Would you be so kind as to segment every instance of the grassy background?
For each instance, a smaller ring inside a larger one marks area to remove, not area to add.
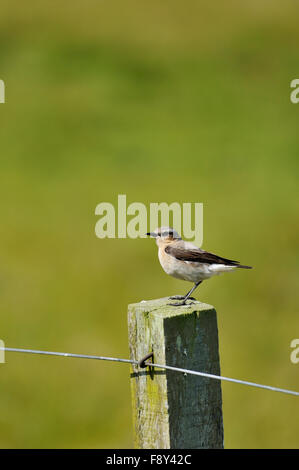
[[[222,374],[298,390],[298,367],[290,363],[290,341],[298,336],[298,107],[290,102],[290,81],[298,76],[298,30],[296,5],[291,1],[279,2],[253,1],[247,4],[230,0],[209,5],[198,1],[111,1],[88,0],[75,2],[2,0],[0,20],[0,78],[6,82],[6,105],[0,105],[1,172],[0,177],[1,224],[0,239],[0,337],[11,347],[37,348],[128,357],[126,311],[128,303],[187,291],[188,284],[167,277],[159,266],[153,240],[99,240],[94,236],[95,208],[100,201],[116,202],[118,194],[127,194],[128,202],[204,202],[204,248],[255,266],[255,270],[216,278],[200,287],[200,300],[215,305],[218,312]],[[7,364],[0,366],[0,447],[132,447],[131,410],[128,368],[124,365],[7,354]],[[299,447],[298,398],[223,383],[225,447]]]

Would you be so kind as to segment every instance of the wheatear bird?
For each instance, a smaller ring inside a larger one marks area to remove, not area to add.
[[[170,304],[176,306],[185,305],[187,300],[202,281],[210,278],[215,275],[234,270],[237,268],[251,269],[251,266],[240,265],[239,262],[224,258],[209,252],[202,250],[190,242],[183,241],[176,231],[168,227],[157,228],[154,232],[147,233],[147,235],[155,238],[159,249],[158,254],[159,260],[162,267],[166,273],[178,279],[189,281],[194,283],[192,289],[184,296],[174,296],[169,299],[183,300],[182,302]]]

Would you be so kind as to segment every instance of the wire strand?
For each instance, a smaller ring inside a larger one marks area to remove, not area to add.
[[[219,376],[212,374],[196,371],[175,367],[167,365],[161,365],[153,363],[154,364],[145,362],[146,365],[178,372],[183,372],[181,373],[187,374],[205,377],[218,380],[231,382],[254,387],[268,390],[292,395],[299,396],[299,392],[284,389],[266,385],[264,385],[253,382],[242,380],[221,376]]]
[[[145,362],[145,365],[151,367],[156,367],[162,369],[173,371],[190,375],[200,376],[203,377],[240,384],[282,393],[297,396],[299,396],[299,392],[289,390],[271,386],[259,384],[258,383],[242,380],[211,374],[204,372],[197,371],[171,366],[164,364],[158,364],[150,362]],[[29,354],[33,354],[55,356],[86,359],[99,360],[133,364],[138,365],[140,361],[134,360],[126,359],[92,355],[57,352],[28,349],[0,347],[0,351],[13,352]]]
[[[59,352],[46,351],[42,350],[23,349],[17,348],[6,348],[8,347],[2,348],[0,346],[0,350],[3,350],[7,352],[15,352],[29,354],[48,355],[55,356],[86,359],[99,360],[118,362],[127,363],[138,364],[138,361],[132,361],[134,360],[116,358],[101,356],[93,355],[79,354]]]

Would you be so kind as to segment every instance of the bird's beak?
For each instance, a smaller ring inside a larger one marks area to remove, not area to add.
[[[155,237],[153,238],[157,237],[157,234],[153,232],[149,232],[145,235],[152,237]]]

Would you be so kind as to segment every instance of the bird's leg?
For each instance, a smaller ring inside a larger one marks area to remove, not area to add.
[[[190,297],[191,294],[195,289],[202,281],[196,284],[198,285],[195,284],[185,296],[179,295],[177,295],[169,297],[170,300],[186,300],[188,297],[191,300],[197,300],[193,297]]]
[[[187,300],[195,289],[200,285],[202,281],[198,281],[186,295],[184,300]]]
[[[173,298],[178,299],[182,299],[183,301],[181,302],[170,304],[167,305],[178,306],[186,305],[187,298],[188,299],[196,300],[192,297],[190,297],[190,296],[196,288],[200,285],[202,281],[197,281],[199,282],[195,283],[191,290],[183,297],[179,296],[170,297]]]

